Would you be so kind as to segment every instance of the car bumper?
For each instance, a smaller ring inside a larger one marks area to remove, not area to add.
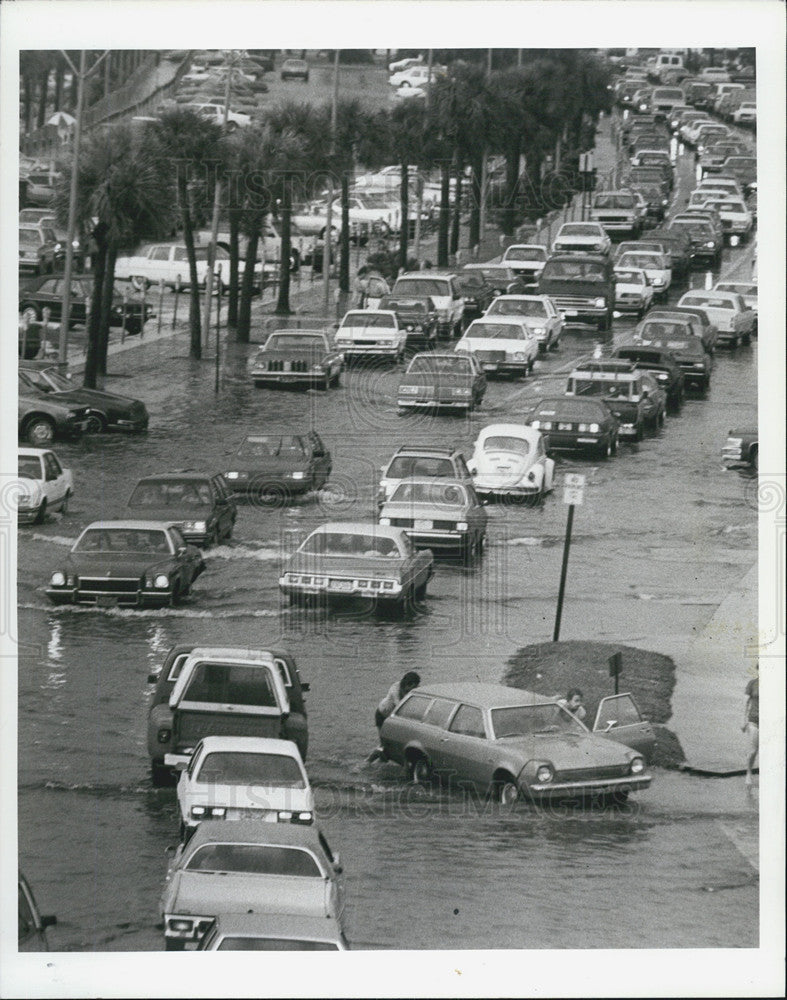
[[[482,483],[474,481],[473,485],[477,494],[482,497],[498,496],[517,497],[521,497],[536,496],[541,490],[543,486],[539,483],[531,483],[518,485],[502,486],[490,482]]]
[[[605,435],[601,434],[556,432],[551,430],[544,432],[549,436],[549,449],[568,450],[580,450],[586,448],[599,446],[605,439]],[[477,486],[475,491],[479,492]]]
[[[645,299],[641,299],[634,301],[629,299],[623,300],[615,300],[615,309],[620,312],[638,311],[646,307]]]
[[[36,508],[18,509],[17,514],[17,518],[18,524],[27,524],[34,523],[39,516],[40,506]]]
[[[325,372],[266,372],[257,374],[253,373],[250,376],[255,385],[268,384],[309,385],[318,382],[322,382],[329,373]]]
[[[459,549],[464,546],[471,532],[454,532],[446,530],[420,530],[404,528],[405,533],[416,545],[427,548]]]
[[[481,366],[484,372],[488,374],[506,374],[523,375],[527,373],[530,365],[536,358],[532,358],[525,361],[485,362],[481,362]]]
[[[126,607],[159,606],[169,604],[172,594],[170,589],[147,593],[147,592],[98,593],[89,591],[83,591],[73,588],[58,588],[51,587],[44,589],[47,596],[54,604],[77,604],[94,605],[100,607]]]
[[[366,597],[372,597],[381,600],[396,600],[400,598],[404,589],[402,585],[394,581],[392,588],[361,586],[359,581],[337,581],[318,584],[295,583],[283,576],[279,581],[280,590],[287,596],[324,596],[329,598]]]
[[[274,475],[261,475],[256,477],[241,480],[224,478],[231,493],[242,495],[258,492],[263,483],[266,488],[278,489],[292,495],[307,492],[313,488],[313,480],[311,476],[301,479],[295,480]]]
[[[734,344],[736,340],[744,336],[743,332],[723,330],[719,330],[716,341],[716,346],[728,344]]]
[[[384,345],[357,345],[343,346],[341,349],[346,357],[368,356],[389,357],[394,357],[401,352],[401,347],[396,344]]]
[[[402,398],[398,398],[397,402],[398,408],[425,408],[466,409],[472,405],[473,401],[472,396],[461,399],[452,400],[420,399],[416,399],[408,397]]]
[[[590,779],[566,782],[551,782],[547,784],[534,784],[526,787],[526,792],[532,796],[541,797],[559,795],[568,797],[572,796],[608,794],[617,790],[636,791],[647,789],[652,781],[652,777],[649,773],[635,776],[631,775],[619,778]]]

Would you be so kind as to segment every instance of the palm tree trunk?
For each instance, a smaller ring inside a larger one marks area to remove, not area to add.
[[[409,165],[404,159],[400,165],[401,170],[400,189],[400,226],[399,249],[400,267],[403,272],[407,270],[408,241],[409,233]]]
[[[32,106],[32,87],[30,70],[26,70],[23,74],[23,114],[25,129],[27,135],[31,130]]]
[[[439,213],[437,257],[437,267],[448,267],[449,222],[450,210],[450,162],[444,160],[441,164],[441,197]]]
[[[228,304],[227,325],[233,328],[237,326],[238,316],[239,282],[239,242],[240,212],[236,209],[230,209],[229,214],[229,239],[230,267],[228,297]],[[252,261],[252,277],[255,264]]]
[[[471,248],[477,246],[480,241],[480,222],[481,188],[483,165],[483,157],[480,153],[474,157],[472,162],[470,219],[469,224],[469,244]]]
[[[99,337],[104,278],[106,266],[106,243],[96,237],[97,251],[93,258],[93,281],[89,320],[87,332],[87,344],[85,366],[83,377],[83,386],[87,388],[96,388],[96,379],[98,371],[98,362],[100,350]]]
[[[62,56],[59,56],[55,71],[55,89],[54,102],[56,111],[61,109],[63,94],[64,72],[65,68],[62,60]]]
[[[520,152],[520,141],[518,137],[513,140],[506,154],[506,201],[502,221],[502,228],[505,235],[509,237],[513,235],[515,221],[516,199],[517,195]]]
[[[458,251],[459,245],[461,214],[461,200],[462,190],[463,168],[460,158],[457,156],[455,167],[455,190],[451,225],[450,248],[450,254],[455,256]]]
[[[280,278],[278,297],[275,311],[276,315],[288,315],[292,312],[289,301],[290,283],[291,231],[291,193],[289,181],[285,177],[285,182],[281,208],[280,222],[281,226],[281,245]],[[326,232],[325,238],[330,240],[330,234]]]
[[[107,247],[105,258],[106,262],[103,281],[99,329],[97,365],[99,375],[106,375],[111,312],[113,301],[115,263],[117,256],[117,249],[113,244]]]
[[[349,208],[349,179],[347,171],[343,170],[341,174],[341,226],[340,247],[339,292],[350,293],[350,231]],[[357,238],[360,239],[360,231]]]
[[[193,231],[186,172],[178,171],[178,185],[182,216],[184,237],[187,253],[189,269],[190,299],[189,321],[190,325],[190,357],[195,360],[201,360],[201,342],[200,299]]]
[[[46,122],[46,118],[48,95],[48,85],[51,68],[49,65],[41,71],[39,79],[39,100],[37,122],[37,127],[42,129]]]
[[[244,272],[242,276],[236,333],[236,341],[243,343],[248,343],[250,339],[251,304],[253,291],[253,270],[257,255],[262,223],[262,217],[257,213],[251,222],[246,252]]]

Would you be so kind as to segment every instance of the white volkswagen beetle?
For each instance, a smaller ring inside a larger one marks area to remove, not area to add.
[[[473,456],[468,466],[472,475],[476,492],[482,496],[503,496],[540,499],[553,489],[554,461],[547,456],[543,437],[539,431],[529,426],[520,424],[492,424],[481,431],[475,444]]]

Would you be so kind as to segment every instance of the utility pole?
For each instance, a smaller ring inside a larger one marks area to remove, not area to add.
[[[330,316],[330,268],[332,245],[332,213],[334,197],[333,175],[330,169],[323,254],[323,300],[325,317]],[[336,49],[334,55],[334,65],[333,88],[331,111],[331,153],[335,154],[336,131],[338,107],[339,73],[339,66],[340,50]]]

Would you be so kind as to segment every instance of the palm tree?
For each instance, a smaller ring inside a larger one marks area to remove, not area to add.
[[[426,114],[424,105],[420,99],[414,98],[405,101],[394,108],[390,116],[389,135],[390,151],[400,170],[400,221],[399,256],[401,267],[406,269],[408,260],[410,166],[422,164],[424,157],[424,138],[426,131]]]
[[[340,292],[346,294],[350,292],[350,240],[349,199],[350,177],[354,174],[357,147],[369,125],[369,117],[364,111],[359,101],[354,99],[344,99],[339,101],[337,108],[336,127],[333,145],[332,170],[339,175],[341,195],[341,222],[340,233],[339,286]]]
[[[194,239],[194,211],[198,200],[204,205],[207,192],[207,174],[210,166],[214,166],[219,153],[220,128],[214,123],[189,110],[176,107],[162,113],[156,122],[151,124],[151,131],[156,138],[160,155],[175,175],[178,200],[189,267],[190,303],[189,319],[191,340],[190,345],[190,358],[201,359],[200,299]],[[205,173],[205,181],[198,180],[197,173],[201,168]]]

